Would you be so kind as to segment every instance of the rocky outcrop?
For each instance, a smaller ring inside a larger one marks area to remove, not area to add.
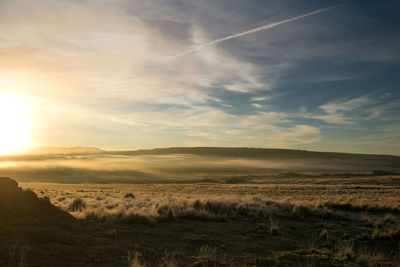
[[[73,222],[75,219],[68,213],[52,205],[48,199],[42,198],[38,198],[34,192],[30,190],[24,190],[19,187],[16,181],[6,177],[0,177],[0,225],[15,226],[36,224],[34,225],[52,224],[60,222],[64,223],[67,222]]]

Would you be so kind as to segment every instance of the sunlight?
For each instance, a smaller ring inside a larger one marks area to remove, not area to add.
[[[25,111],[26,106],[24,102],[16,96],[11,94],[5,93],[0,93],[0,155],[5,155],[14,153],[19,152],[26,147],[31,144],[30,137],[30,120],[28,116]]]

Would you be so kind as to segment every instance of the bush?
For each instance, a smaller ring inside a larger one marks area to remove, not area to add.
[[[197,200],[193,202],[193,208],[197,211],[201,209],[202,209],[202,204],[200,200]]]
[[[69,205],[68,210],[69,211],[81,211],[86,208],[86,204],[85,203],[81,198],[76,198],[78,199],[74,199],[74,201]]]
[[[135,195],[132,193],[126,193],[124,197],[124,198],[128,198],[135,199]]]
[[[168,218],[172,219],[174,217],[172,209],[167,205],[163,205],[157,208],[157,210],[158,215],[162,216],[160,217]]]
[[[336,260],[343,261],[347,261],[352,260],[355,258],[354,245],[352,241],[348,240],[343,240],[345,241],[340,242],[337,247],[337,253],[334,258]]]

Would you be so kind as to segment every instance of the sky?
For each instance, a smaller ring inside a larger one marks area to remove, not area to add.
[[[400,155],[400,1],[340,1],[196,0],[0,0],[0,93],[11,95],[21,103],[29,119],[29,133],[32,144],[40,146],[93,146],[108,149],[129,149],[183,146],[216,146],[282,148]]]

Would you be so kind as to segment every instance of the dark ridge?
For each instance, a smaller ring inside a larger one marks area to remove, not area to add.
[[[43,225],[63,223],[70,223],[76,220],[73,216],[52,205],[48,199],[44,198],[38,198],[36,194],[32,191],[19,188],[17,182],[16,182],[10,178],[4,177],[0,177],[0,226],[8,226],[6,227],[24,225]]]
[[[11,190],[16,190],[18,187],[18,183],[15,181],[7,177],[0,177],[0,191],[4,192],[13,191]]]
[[[138,155],[157,155],[180,154],[187,154],[207,156],[229,157],[240,158],[246,157],[251,158],[274,159],[289,159],[306,158],[335,159],[333,158],[342,159],[357,159],[361,158],[370,159],[381,159],[383,158],[400,161],[400,156],[372,154],[343,153],[335,152],[321,152],[301,150],[281,149],[256,148],[236,147],[173,147],[171,148],[160,148],[144,150],[126,151],[109,151],[105,153],[131,156]]]
[[[237,177],[233,177],[235,178],[231,178],[225,181],[225,183],[230,184],[237,184],[248,183],[248,182],[245,178]]]
[[[301,150],[283,149],[256,148],[238,147],[178,147],[119,151],[108,151],[95,148],[87,148],[81,147],[73,148],[56,148],[39,151],[32,151],[32,153],[26,154],[6,156],[0,156],[0,161],[31,161],[55,159],[66,160],[81,159],[85,159],[90,156],[110,155],[123,156],[158,155],[182,154],[213,157],[261,159],[280,160],[309,159],[359,161],[357,160],[375,162],[379,161],[384,163],[389,166],[396,165],[400,165],[400,156],[373,154],[345,153],[333,152],[321,152]]]
[[[197,183],[220,183],[220,182],[214,179],[206,178],[202,179],[200,179],[196,181],[193,182]]]

